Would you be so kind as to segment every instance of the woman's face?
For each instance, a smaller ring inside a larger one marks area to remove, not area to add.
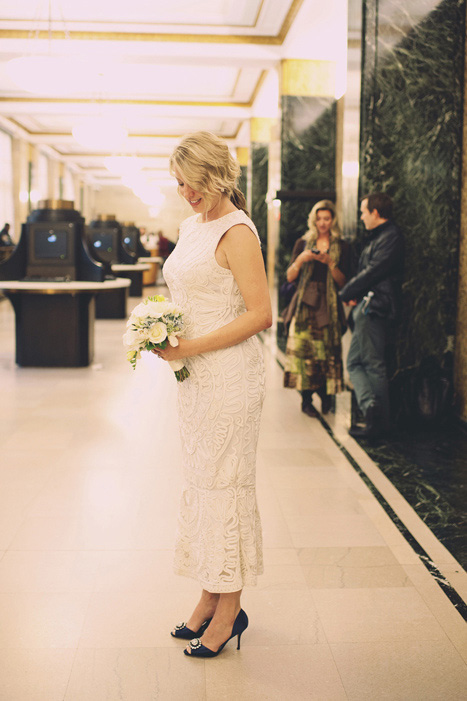
[[[174,172],[178,185],[178,191],[186,200],[191,206],[195,212],[202,212],[208,207],[202,194],[196,191],[189,185],[185,182],[183,176],[175,165]]]
[[[319,235],[328,234],[331,228],[333,217],[331,210],[323,209],[318,211],[316,217],[316,227],[318,231]]]

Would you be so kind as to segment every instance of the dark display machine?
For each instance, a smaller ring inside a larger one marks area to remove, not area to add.
[[[122,231],[123,237],[123,245],[138,258],[146,257],[150,257],[150,251],[147,250],[141,242],[139,229],[135,226],[134,222],[124,222]]]
[[[137,263],[139,255],[124,244],[124,233],[122,225],[116,221],[115,215],[107,215],[91,222],[86,231],[88,243],[93,256],[99,261],[108,266],[115,264],[133,264]]]
[[[23,225],[19,242],[11,256],[0,265],[0,279],[5,280],[48,281],[61,282],[80,281],[103,282],[107,272],[103,264],[94,258],[90,251],[86,240],[84,219],[78,211],[74,209],[74,202],[59,200],[45,200],[39,203],[38,209],[32,211]]]

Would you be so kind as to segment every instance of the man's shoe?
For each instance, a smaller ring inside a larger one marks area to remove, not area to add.
[[[355,438],[375,438],[379,437],[384,433],[381,421],[381,414],[379,406],[376,402],[372,402],[367,408],[365,415],[365,426],[357,426],[349,428],[349,434]]]
[[[355,438],[373,438],[381,436],[381,432],[367,426],[357,426],[351,427],[348,431],[349,435]]]
[[[371,402],[367,408],[365,412],[365,423],[367,428],[371,431],[379,431],[381,426],[381,413],[379,405],[375,402]]]

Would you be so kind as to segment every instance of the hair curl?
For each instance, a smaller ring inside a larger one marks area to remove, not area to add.
[[[231,154],[227,144],[224,140],[210,132],[204,131],[199,131],[184,137],[175,149],[170,158],[169,165],[171,174],[175,175],[174,169],[176,168],[193,190],[202,194],[209,205],[220,195],[226,194],[234,205],[245,212],[249,216],[244,195],[237,187],[237,183],[240,172],[240,166]]]
[[[331,212],[332,216],[331,228],[330,232],[331,236],[338,239],[341,237],[341,233],[338,224],[335,204],[329,200],[321,200],[314,205],[309,214],[307,222],[308,226],[308,230],[303,237],[307,242],[311,239],[316,240],[318,237],[318,231],[316,225],[317,215],[319,211],[326,210]]]

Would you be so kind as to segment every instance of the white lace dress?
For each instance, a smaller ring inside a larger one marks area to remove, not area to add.
[[[235,346],[187,358],[186,364],[191,376],[178,385],[178,409],[184,461],[183,469],[184,479],[175,551],[175,573],[196,578],[207,591],[217,593],[233,592],[256,584],[256,577],[263,572],[261,527],[255,488],[256,450],[264,391],[264,364],[260,341],[254,336]],[[178,244],[164,265],[164,277],[168,285],[172,300],[181,306],[185,313],[186,338],[197,338],[223,326],[245,312],[245,304],[231,271],[220,266],[215,259],[216,248],[224,233],[234,225],[244,223],[258,236],[255,226],[243,211],[237,210],[211,222],[200,223],[197,214],[182,222]]]

